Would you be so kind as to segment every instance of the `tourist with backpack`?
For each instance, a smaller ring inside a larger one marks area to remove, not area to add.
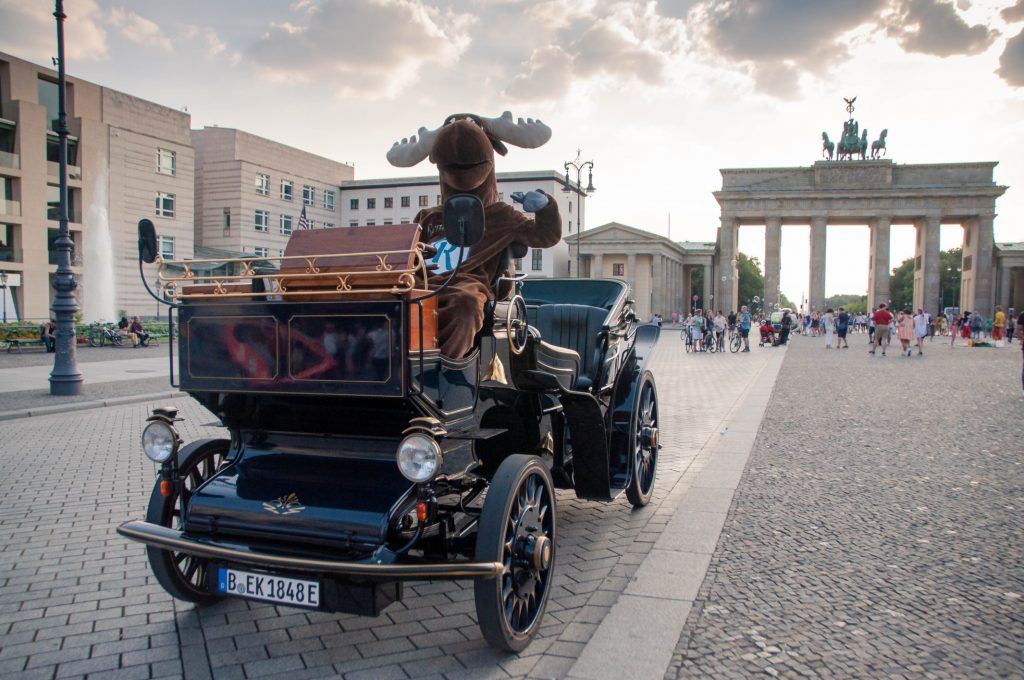
[[[836,348],[850,348],[846,339],[850,321],[850,315],[845,311],[843,307],[840,307],[836,319],[836,327],[837,341]]]

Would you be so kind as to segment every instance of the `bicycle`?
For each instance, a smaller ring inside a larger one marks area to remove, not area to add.
[[[729,346],[730,352],[735,353],[739,352],[742,347],[743,343],[740,331],[735,327],[729,328]]]
[[[695,351],[695,343],[689,326],[684,326],[681,333],[681,337],[685,344],[685,351],[688,353]]]
[[[121,346],[123,342],[123,337],[120,333],[119,329],[111,323],[108,324],[98,321],[91,324],[88,331],[87,339],[89,347],[101,347],[107,344],[114,346]]]

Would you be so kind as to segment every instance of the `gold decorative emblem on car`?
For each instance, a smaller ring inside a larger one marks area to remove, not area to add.
[[[284,515],[289,514],[297,514],[305,509],[294,492],[286,496],[282,496],[272,501],[263,503],[263,508],[271,513]]]

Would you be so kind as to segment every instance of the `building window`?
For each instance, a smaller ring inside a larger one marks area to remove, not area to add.
[[[376,224],[375,219],[368,219],[366,222],[366,226],[375,226]]]
[[[303,203],[310,206],[314,205],[315,199],[315,189],[313,186],[305,185],[303,187]]]
[[[374,198],[367,198],[366,205],[368,210],[369,209],[375,209],[376,207],[376,199]]]
[[[254,226],[256,231],[267,232],[269,231],[269,212],[264,210],[255,210],[254,217]]]
[[[408,224],[410,223],[410,219],[408,218],[402,218],[401,223],[402,224]]]
[[[514,258],[513,263],[514,268],[517,272],[521,272],[523,268],[522,265],[523,263],[522,258]]]
[[[335,227],[335,224],[331,222],[325,222],[324,224],[324,228],[327,229],[331,229]]]
[[[442,195],[438,194],[436,196],[436,201],[435,205],[440,205],[441,203],[441,196]]]
[[[352,227],[360,226],[358,220],[350,220],[349,222],[349,226]]]
[[[59,94],[57,82],[48,80],[40,77],[37,84],[37,102],[46,109],[46,125],[47,129],[56,131],[59,115]]]
[[[156,215],[162,217],[173,218],[175,215],[175,195],[170,193],[161,192],[157,192],[156,197]]]
[[[418,200],[418,207],[428,207],[428,195],[419,195]]]
[[[176,160],[176,152],[172,150],[162,149],[158,149],[156,161],[157,165],[156,171],[160,174],[175,176]]]
[[[402,196],[400,199],[400,206],[404,208],[411,207],[410,196]]]
[[[264,246],[255,246],[253,249],[254,255],[257,257],[269,257],[269,248]]]
[[[161,258],[165,260],[173,260],[175,251],[175,238],[171,236],[167,236],[161,235],[159,238],[159,249]]]
[[[350,199],[350,210],[358,210],[359,208],[359,199],[357,198],[352,198],[354,199]]]
[[[384,208],[387,209],[392,209],[393,207],[393,197],[385,197],[384,200]]]
[[[307,225],[308,223],[307,229],[314,229],[316,228],[316,224],[315,220],[307,220]]]
[[[532,271],[542,271],[543,257],[543,249],[532,249]]]
[[[281,199],[289,201],[293,199],[293,182],[289,180],[281,180]]]
[[[391,218],[386,218],[382,221],[384,225],[393,225],[393,219]]]
[[[231,212],[230,208],[225,207],[227,208],[223,208],[223,227],[225,231],[230,230],[231,224]]]
[[[618,277],[625,277],[625,263],[613,263],[612,268],[612,275]]]
[[[324,190],[324,209],[333,211],[335,208],[335,192],[331,190]]]
[[[268,174],[257,173],[255,179],[255,189],[257,194],[266,196],[269,195],[270,178]]]
[[[284,251],[283,249],[279,249],[278,252],[278,257],[284,257]]]
[[[283,214],[280,217],[279,224],[280,234],[285,235],[290,235],[292,232],[292,216]]]
[[[568,201],[568,213],[571,214],[572,212],[572,200]]]
[[[504,199],[504,193],[500,191],[498,195],[499,201],[503,201]]]

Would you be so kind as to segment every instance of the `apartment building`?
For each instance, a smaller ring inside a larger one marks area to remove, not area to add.
[[[441,200],[438,176],[434,175],[407,178],[354,180],[341,184],[341,223],[345,226],[365,226],[410,223],[421,209],[439,205]],[[563,224],[563,240],[553,248],[532,250],[528,255],[514,263],[516,270],[529,276],[546,277],[566,277],[571,271],[567,239],[576,239],[581,224],[585,225],[585,196],[575,182],[571,182],[571,192],[564,191],[564,176],[554,171],[497,172],[497,180],[500,199],[512,205],[511,193],[542,189],[558,202]]]
[[[194,159],[188,114],[69,76],[67,80],[69,232],[74,243],[72,267],[78,282],[77,294],[86,321],[101,317],[111,319],[118,310],[142,314],[155,314],[156,306],[139,281],[136,254],[136,224],[143,216],[154,220],[164,256],[191,257],[193,246]],[[58,228],[58,138],[54,130],[58,116],[57,72],[0,52],[0,270],[9,273],[11,307],[7,318],[40,320],[49,317],[56,258],[54,244]]]
[[[298,227],[304,209],[309,229],[342,227],[338,186],[354,177],[354,167],[231,128],[207,127],[191,132],[196,155],[196,220],[195,229],[197,244],[209,248],[261,256],[277,256],[282,255],[290,234]]]

